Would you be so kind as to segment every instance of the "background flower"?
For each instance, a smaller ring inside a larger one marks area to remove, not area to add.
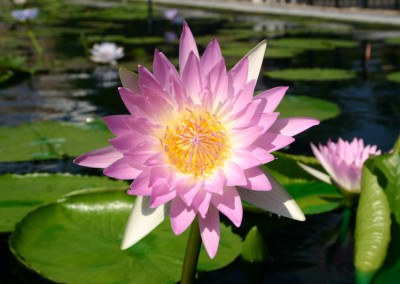
[[[123,47],[118,47],[115,43],[111,42],[105,42],[98,44],[94,44],[94,45],[90,51],[91,55],[91,60],[95,62],[102,63],[108,63],[115,64],[117,60],[123,57],[124,55],[124,51]]]
[[[32,8],[28,8],[24,9],[14,10],[11,12],[11,16],[15,19],[21,22],[25,22],[29,20],[35,19],[38,15],[39,13],[39,9],[36,7]]]
[[[306,165],[299,163],[300,166],[309,173],[324,182],[338,186],[342,191],[352,193],[360,193],[361,171],[363,164],[368,158],[371,155],[380,155],[381,151],[375,146],[368,145],[364,146],[364,140],[355,138],[351,142],[345,141],[339,138],[337,144],[329,140],[326,146],[319,144],[318,149],[315,145],[311,144],[312,151],[323,167],[328,174],[323,173]]]
[[[255,86],[265,53],[266,41],[261,42],[228,72],[218,43],[214,38],[209,44],[201,57],[189,27],[184,22],[179,51],[179,74],[163,53],[156,50],[154,57],[153,73],[140,65],[137,75],[122,68],[120,74],[123,87],[118,90],[131,115],[118,115],[106,117],[105,122],[116,137],[110,140],[111,146],[84,154],[75,160],[78,165],[103,168],[106,175],[120,179],[134,179],[128,194],[138,195],[126,228],[122,248],[127,248],[136,243],[170,215],[171,227],[176,235],[184,232],[197,215],[202,239],[209,256],[213,258],[217,252],[220,235],[220,212],[230,219],[236,226],[240,226],[243,214],[242,199],[272,212],[299,220],[305,220],[304,215],[295,202],[268,172],[261,170],[259,166],[274,160],[273,152],[293,142],[293,136],[320,122],[311,118],[290,118],[278,119],[279,113],[273,112],[285,94],[287,87],[277,87],[253,96]]]

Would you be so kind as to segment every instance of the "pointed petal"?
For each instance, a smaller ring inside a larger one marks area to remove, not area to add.
[[[192,202],[192,206],[199,214],[203,218],[205,218],[207,213],[208,212],[212,194],[203,190],[200,190],[194,198]]]
[[[297,164],[303,169],[310,174],[320,180],[326,183],[331,184],[332,184],[330,177],[326,174],[313,168],[306,165],[302,163],[298,162]]]
[[[121,158],[106,168],[103,172],[105,175],[118,179],[126,180],[135,179],[142,171],[142,169],[138,167],[136,168],[132,167],[129,163],[128,165],[126,158]]]
[[[274,111],[279,104],[283,98],[285,94],[288,89],[288,87],[284,87],[280,86],[281,87],[277,87],[270,89],[269,89],[259,94],[254,97],[254,100],[263,99],[261,100],[266,100],[266,103],[262,112],[266,112],[269,113]]]
[[[111,115],[113,116],[108,116],[103,118],[103,119],[107,125],[111,132],[117,136],[124,135],[128,134],[132,132],[132,128],[129,126],[134,124],[134,118],[130,115]]]
[[[141,93],[140,91],[139,82],[139,78],[137,74],[128,70],[128,69],[121,67],[119,70],[120,79],[123,86],[124,87],[129,89],[137,93]]]
[[[243,215],[243,210],[241,200],[239,195],[235,187],[224,187],[224,195],[213,195],[211,202],[215,207],[233,222],[236,227],[240,227]]]
[[[199,217],[198,219],[201,236],[204,246],[207,252],[211,259],[215,257],[218,249],[220,236],[220,223],[219,212],[214,206],[210,206],[205,218]]]
[[[202,104],[202,96],[204,89],[205,78],[202,72],[198,58],[193,54],[195,53],[190,53],[186,64],[184,70],[183,68],[182,77],[183,84],[185,87],[187,96],[193,99],[194,103],[198,104]]]
[[[214,37],[213,39],[208,45],[201,58],[201,65],[204,71],[205,75],[207,75],[223,58],[222,56],[220,47],[217,40]]]
[[[180,198],[176,198],[171,201],[170,220],[172,229],[175,234],[178,235],[184,232],[193,221],[196,215],[195,211],[190,207],[185,204]]]
[[[150,198],[138,196],[133,206],[132,210],[125,228],[125,230],[121,245],[121,249],[126,249],[130,247],[139,241],[152,231],[156,227],[168,216],[169,205],[163,205],[153,209],[149,207]]]
[[[272,190],[268,191],[256,191],[240,188],[238,190],[240,195],[242,199],[251,203],[261,208],[274,213],[280,215],[300,221],[304,221],[305,217],[303,213],[300,208],[294,200],[286,191],[275,179],[269,172],[265,170],[264,172],[267,176],[272,186]]]
[[[315,119],[311,118],[301,117],[293,117],[291,118],[285,118],[276,120],[274,124],[269,128],[269,132],[278,133],[287,136],[293,136],[297,134],[302,132],[311,127],[319,124],[319,121]]]
[[[79,165],[82,166],[96,168],[105,168],[123,157],[124,156],[113,147],[111,146],[109,147],[103,148],[92,151],[81,155],[74,160],[74,163]]]
[[[179,66],[180,74],[182,74],[187,62],[190,53],[193,52],[195,56],[199,59],[199,55],[196,43],[192,33],[189,27],[185,21],[183,24],[183,31],[181,35],[180,41],[179,52]]]
[[[249,169],[245,170],[245,174],[247,182],[247,184],[243,186],[243,187],[257,191],[269,191],[273,188],[269,180],[266,176],[263,171],[256,167]]]
[[[253,80],[257,81],[263,61],[266,48],[267,44],[266,40],[264,40],[261,42],[249,52],[247,53],[245,57],[247,57],[249,62],[248,67],[248,71],[247,82],[249,82]]]
[[[226,185],[229,186],[242,186],[247,184],[246,178],[244,173],[241,167],[235,163],[231,161],[226,161],[223,169],[226,179]]]

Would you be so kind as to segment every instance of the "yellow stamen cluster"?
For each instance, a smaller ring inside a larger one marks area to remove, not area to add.
[[[216,116],[207,113],[196,114],[189,111],[172,127],[167,127],[162,142],[166,154],[170,163],[183,173],[187,174],[191,174],[197,177],[206,177],[210,175],[230,157],[230,142],[225,129],[218,120]]]

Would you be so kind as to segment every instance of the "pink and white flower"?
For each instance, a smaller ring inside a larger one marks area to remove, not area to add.
[[[94,44],[94,45],[90,51],[91,55],[91,60],[95,62],[102,63],[107,63],[116,64],[116,61],[124,56],[124,51],[123,47],[118,47],[115,43],[111,42],[105,42],[98,44]]]
[[[75,163],[89,167],[104,168],[104,174],[117,179],[134,179],[128,193],[137,196],[122,242],[122,250],[130,247],[149,233],[169,215],[173,232],[178,235],[185,231],[197,216],[202,239],[209,256],[213,258],[217,252],[220,236],[220,212],[228,217],[236,226],[240,226],[243,212],[242,199],[271,212],[299,220],[305,220],[304,214],[294,201],[269,173],[261,170],[260,166],[274,160],[273,152],[286,146],[294,141],[293,136],[320,122],[311,118],[278,118],[279,113],[273,112],[285,94],[287,87],[277,87],[263,92],[254,97],[253,93],[265,53],[266,41],[262,41],[228,72],[218,42],[213,38],[201,57],[188,25],[184,23],[179,50],[179,73],[163,53],[155,50],[153,72],[139,65],[137,75],[125,69],[119,70],[123,87],[118,90],[130,114],[105,117],[105,122],[116,137],[109,141],[111,146],[84,154],[76,159]]]
[[[299,163],[300,166],[309,173],[322,181],[329,184],[333,184],[345,193],[350,193],[352,194],[360,192],[362,167],[364,163],[370,155],[380,155],[382,151],[378,150],[376,145],[372,146],[370,145],[364,146],[364,140],[355,138],[351,142],[343,140],[339,138],[337,144],[329,140],[326,146],[319,144],[318,149],[315,145],[311,144],[312,151],[323,167],[328,174],[319,171],[306,165]]]

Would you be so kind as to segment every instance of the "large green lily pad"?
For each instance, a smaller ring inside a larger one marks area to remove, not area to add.
[[[280,117],[312,117],[322,121],[336,117],[340,114],[340,110],[337,104],[321,99],[305,96],[298,96],[288,95],[284,97],[284,98],[275,111],[280,112]]]
[[[72,196],[63,201],[42,207],[32,212],[18,224],[10,240],[11,249],[21,262],[41,275],[56,282],[69,283],[101,284],[110,283],[144,283],[148,284],[157,283],[174,283],[178,281],[180,276],[183,258],[189,230],[180,236],[175,236],[171,230],[169,220],[165,221],[137,244],[126,250],[120,250],[120,244],[125,224],[130,213],[134,197],[121,192],[108,192],[93,194],[85,194]],[[211,261],[202,248],[198,266],[198,270],[210,270],[223,267],[232,261],[241,253],[241,242],[240,237],[232,233],[229,228],[221,224],[221,241],[216,258]]]
[[[86,152],[99,148],[109,146],[108,140],[113,137],[104,124],[99,122],[84,125],[80,125],[51,121],[29,123],[14,127],[0,127],[0,162],[8,162],[51,159],[59,159],[67,156],[74,157]]]
[[[358,41],[345,40],[323,39],[319,39],[311,38],[313,39],[301,38],[282,38],[280,39],[274,39],[269,41],[270,46],[275,47],[280,47],[284,48],[284,47],[300,49],[307,50],[329,50],[337,48],[353,48],[358,46]]]
[[[318,68],[299,68],[295,69],[291,69],[273,70],[264,72],[263,75],[267,76],[274,79],[279,79],[291,81],[332,81],[352,79],[356,77],[356,73],[353,71],[340,69]]]
[[[400,82],[400,72],[394,72],[387,75],[387,80],[394,82]]]
[[[126,182],[120,181],[114,181],[105,177],[85,176],[79,176],[67,174],[39,174],[17,175],[8,174],[0,176],[0,232],[11,232],[14,228],[15,224],[21,220],[26,214],[44,204],[53,202],[64,195],[78,190],[83,191],[88,190],[92,191],[102,189],[116,189],[121,190],[126,189],[130,186]]]

